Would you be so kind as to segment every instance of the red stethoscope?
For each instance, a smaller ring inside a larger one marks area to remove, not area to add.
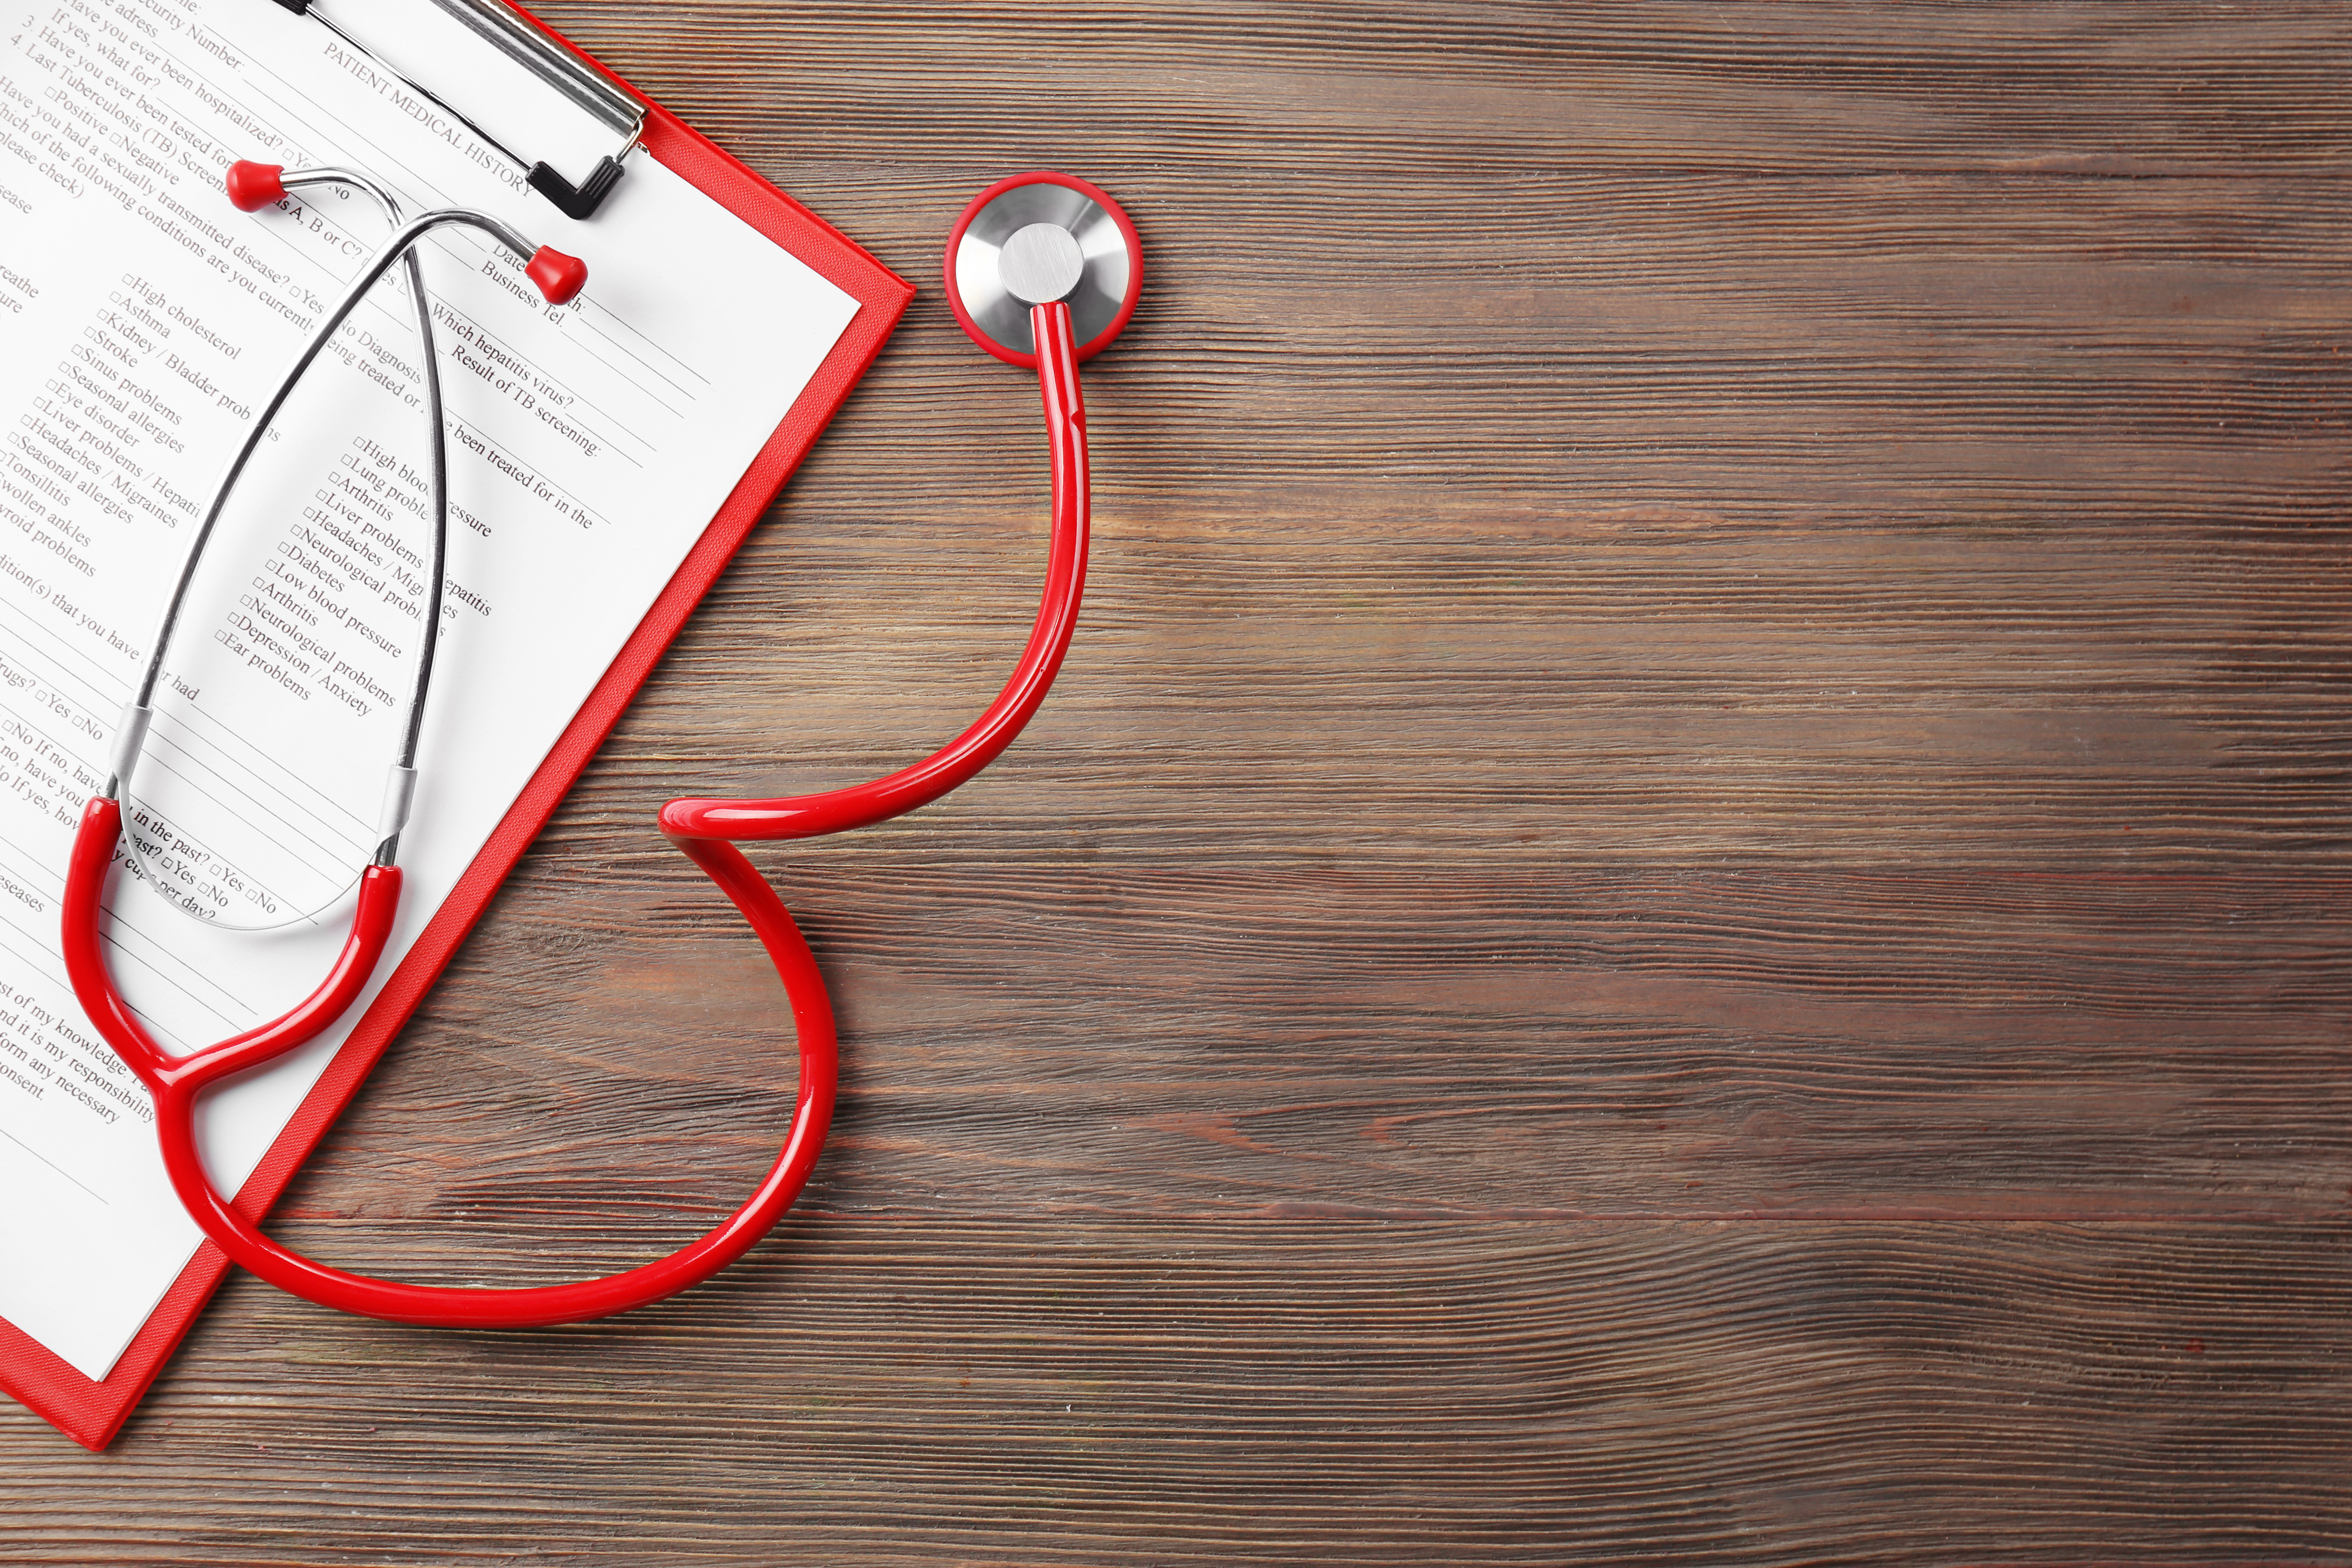
[[[1142,279],[1140,243],[1128,216],[1108,195],[1082,180],[1043,171],[1009,177],[981,193],[954,225],[948,244],[945,288],[961,325],[991,355],[1038,372],[1049,444],[1053,516],[1045,582],[1037,619],[1015,671],[993,703],[961,735],[923,762],[859,786],[777,800],[674,799],[661,809],[659,828],[723,890],[758,933],[784,985],[799,1038],[800,1075],[794,1114],[779,1156],[751,1198],[708,1234],[661,1260],[610,1276],[558,1286],[499,1289],[418,1286],[356,1275],[319,1263],[264,1236],[252,1216],[214,1187],[196,1145],[193,1115],[204,1091],[310,1041],[346,1013],[377,967],[390,938],[403,879],[396,855],[414,795],[416,749],[438,628],[446,527],[445,431],[429,305],[415,246],[430,231],[454,224],[485,232],[515,255],[551,302],[571,300],[587,281],[585,266],[476,212],[440,210],[403,222],[397,204],[377,184],[352,171],[236,164],[227,174],[231,200],[253,212],[305,185],[346,184],[375,198],[396,226],[296,358],[226,472],[182,568],[134,697],[118,728],[108,783],[86,805],[71,856],[63,901],[63,950],[72,986],[94,1025],[151,1092],[164,1165],[182,1205],[230,1259],[287,1291],[353,1313],[425,1326],[536,1327],[611,1315],[659,1300],[707,1279],[747,1252],[793,1205],[820,1153],[834,1108],[837,1036],[823,977],[788,910],[735,842],[815,837],[881,822],[938,799],[981,772],[1019,734],[1047,694],[1072,635],[1084,585],[1089,528],[1088,454],[1076,364],[1110,344],[1130,320]],[[163,1051],[118,994],[104,954],[105,882],[123,830],[121,799],[139,759],[165,652],[205,547],[237,479],[296,384],[369,289],[403,263],[422,352],[430,432],[434,574],[402,749],[391,770],[373,860],[361,874],[351,931],[326,980],[305,1000],[278,1019],[179,1058]]]

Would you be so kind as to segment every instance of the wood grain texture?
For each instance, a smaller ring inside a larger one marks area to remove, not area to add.
[[[61,1502],[14,1538],[12,1561],[993,1563],[2063,1562],[2125,1557],[2177,1563],[2337,1562],[2352,1552],[2352,1509],[2338,1461],[2352,1428],[2352,1267],[2335,1231],[2272,1226],[1606,1222],[949,1222],[803,1218],[715,1288],[619,1321],[551,1334],[501,1336],[352,1328],[240,1279],[194,1336],[167,1394],[110,1458],[26,1444],[12,1487]],[[420,1248],[351,1225],[302,1223],[292,1232],[383,1268],[414,1265]],[[496,1241],[524,1252],[560,1234],[500,1226]]]
[[[2352,1563],[2352,513],[2351,21],[2342,6],[1477,4],[875,7],[545,0],[552,22],[926,287],[900,332],[289,1203],[284,1233],[335,1259],[419,1279],[551,1280],[674,1246],[754,1177],[790,1102],[772,981],[736,922],[651,828],[668,795],[849,782],[943,739],[993,689],[1029,617],[1045,500],[1031,389],[964,343],[933,283],[940,235],[972,191],[1011,169],[1061,165],[1106,184],[1140,223],[1152,281],[1130,334],[1087,373],[1097,479],[1097,570],[1065,681],[1005,762],[950,801],[854,838],[760,854],[820,949],[845,1025],[842,1114],[802,1211],[727,1279],[635,1320],[549,1335],[435,1335],[340,1321],[235,1280],[110,1455],[85,1456],[18,1411],[0,1412],[0,1558],[37,1563]]]

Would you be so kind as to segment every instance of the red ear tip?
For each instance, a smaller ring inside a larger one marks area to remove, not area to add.
[[[526,274],[551,304],[567,304],[581,292],[587,281],[588,270],[584,261],[542,246],[526,267]]]
[[[226,186],[230,201],[242,211],[254,212],[283,199],[286,194],[282,181],[283,166],[240,160],[232,164],[226,173]]]

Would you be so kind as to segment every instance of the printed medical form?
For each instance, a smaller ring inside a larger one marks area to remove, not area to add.
[[[192,1255],[198,1237],[162,1175],[144,1093],[79,1013],[58,955],[61,877],[81,803],[102,784],[113,730],[191,533],[257,404],[336,291],[389,229],[364,197],[303,196],[248,216],[221,194],[229,163],[340,163],[374,174],[415,211],[460,205],[490,212],[590,266],[582,300],[550,308],[484,236],[446,228],[425,245],[452,436],[450,603],[420,762],[424,783],[401,857],[408,879],[395,954],[422,931],[851,319],[852,300],[643,153],[593,221],[567,220],[456,120],[321,28],[262,0],[0,0],[0,1312],[89,1377],[103,1377]],[[340,947],[409,687],[429,555],[416,341],[394,282],[364,305],[299,391],[240,488],[194,592],[126,816],[179,911],[119,868],[110,959],[136,1010],[174,1048],[194,1048],[266,1020],[300,998]],[[214,1097],[204,1129],[208,1163],[226,1190],[245,1180],[360,1015],[281,1064]],[[322,8],[393,49],[436,43],[424,0],[340,0]],[[564,124],[555,95],[522,83],[496,95],[529,130],[598,154],[595,128]]]

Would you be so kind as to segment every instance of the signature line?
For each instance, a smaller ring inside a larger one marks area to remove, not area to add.
[[[0,1129],[0,1136],[4,1136],[103,1205],[107,1206],[111,1205],[104,1197],[71,1175],[71,1173],[11,1133]]]

